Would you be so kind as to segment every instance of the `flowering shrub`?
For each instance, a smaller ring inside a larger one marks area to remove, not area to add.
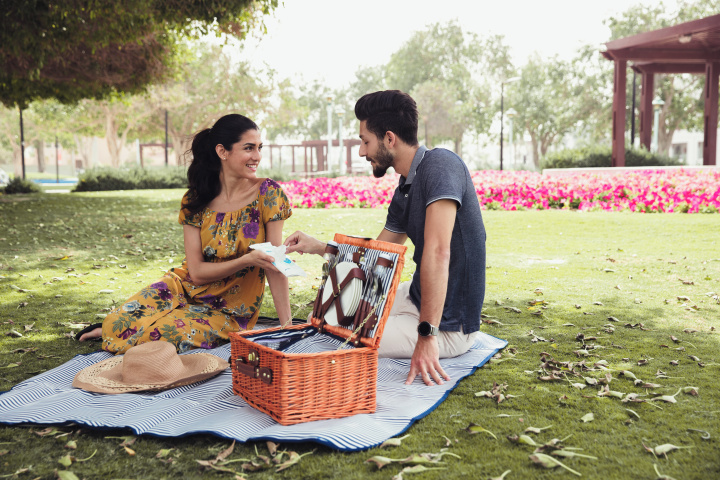
[[[287,182],[282,182],[282,188],[293,204],[293,207],[319,208],[340,207],[353,207],[374,208],[389,204],[398,182],[399,174],[388,174],[379,180],[370,176],[360,177],[316,178],[299,181],[295,180]]]
[[[558,208],[563,209],[651,212],[718,213],[720,209],[720,171],[650,170],[616,173],[581,173],[564,176],[544,176],[535,172],[512,171],[472,171],[472,178],[482,209],[512,210]],[[389,204],[398,181],[398,174],[389,174],[382,178],[362,177],[317,178],[299,181],[295,180],[281,183],[294,208],[358,207],[375,208]]]

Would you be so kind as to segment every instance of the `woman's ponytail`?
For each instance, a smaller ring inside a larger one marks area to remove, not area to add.
[[[214,198],[220,193],[219,175],[221,168],[219,158],[215,151],[215,145],[212,144],[211,129],[207,128],[197,133],[194,137],[191,146],[190,152],[193,160],[188,168],[187,174],[189,189],[184,207],[190,215],[200,211]]]

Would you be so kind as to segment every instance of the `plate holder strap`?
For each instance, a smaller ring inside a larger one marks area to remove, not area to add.
[[[366,281],[366,277],[364,271],[360,268],[353,268],[348,274],[343,284],[349,283],[352,279],[356,278],[360,279],[362,284]],[[342,315],[342,317],[338,317],[338,321],[339,325],[346,327],[352,326],[355,319],[355,315],[349,316]],[[361,309],[359,303],[357,309]]]
[[[342,282],[338,286],[336,271],[335,269],[331,270],[329,276],[333,291],[331,296],[327,301],[322,304],[320,311],[320,316],[323,317],[332,304],[335,303],[336,313],[336,317],[339,323],[347,321],[341,307],[340,293],[353,279],[357,278],[364,282],[365,280],[365,275],[362,269],[353,267]],[[349,317],[351,323],[354,317]]]

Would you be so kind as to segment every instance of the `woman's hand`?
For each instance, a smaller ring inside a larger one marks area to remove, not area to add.
[[[267,272],[269,271],[273,272],[280,273],[273,263],[276,260],[272,256],[258,250],[252,250],[248,253],[241,257],[246,261],[248,265],[256,266],[262,268]]]
[[[301,254],[306,253],[316,254],[322,256],[326,247],[325,243],[301,231],[296,231],[285,239],[284,244],[287,248],[286,253],[292,253],[297,252]]]

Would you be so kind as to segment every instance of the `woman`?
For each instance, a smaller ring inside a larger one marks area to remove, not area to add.
[[[279,319],[282,325],[290,321],[288,279],[272,265],[274,258],[257,250],[250,249],[250,245],[266,242],[281,245],[283,221],[291,216],[290,203],[279,185],[271,179],[256,177],[262,146],[259,129],[255,123],[242,115],[232,114],[220,118],[213,127],[197,133],[191,147],[193,159],[188,171],[189,190],[183,198],[179,218],[183,228],[186,258],[181,267],[171,269],[158,281],[145,288],[110,313],[103,322],[80,337],[80,341],[102,336],[102,349],[116,353],[123,353],[132,346],[150,341],[169,341],[180,351],[196,348],[214,348],[227,339],[229,332],[253,328],[258,317],[267,277]]]

